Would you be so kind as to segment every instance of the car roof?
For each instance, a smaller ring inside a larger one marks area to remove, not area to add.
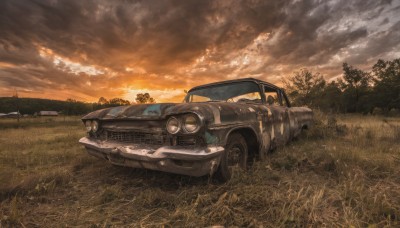
[[[267,86],[272,87],[272,88],[281,90],[281,88],[272,84],[258,79],[252,78],[243,78],[241,79],[228,80],[224,81],[216,82],[202,85],[194,87],[187,92],[189,92],[199,89],[208,87],[217,85],[233,83],[240,82],[249,81],[254,82],[258,84],[266,85]]]

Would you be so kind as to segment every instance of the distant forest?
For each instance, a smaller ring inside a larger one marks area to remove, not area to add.
[[[284,80],[284,87],[293,104],[297,106],[301,106],[305,105],[315,109],[319,109],[325,112],[336,113],[361,113],[366,114],[370,113],[389,114],[393,113],[398,114],[400,110],[400,58],[390,61],[378,60],[372,67],[370,71],[364,71],[356,68],[346,63],[343,63],[343,73],[341,77],[333,81],[327,82],[320,73],[314,73],[306,69],[303,69]]]
[[[77,101],[72,99],[68,99],[65,101],[33,98],[4,97],[3,97],[0,97],[0,113],[16,112],[18,109],[21,114],[27,114],[32,115],[37,112],[42,111],[57,111],[64,115],[82,115],[88,113],[92,111],[109,107],[112,107],[124,105],[129,105],[130,101],[119,98],[115,98],[108,101],[105,98],[101,97],[98,102],[89,103],[85,102]]]
[[[306,106],[326,112],[335,113],[376,113],[388,115],[394,113],[399,115],[400,109],[400,58],[389,61],[378,60],[372,67],[370,71],[363,71],[343,62],[343,76],[335,80],[329,82],[325,80],[321,74],[312,72],[307,69],[302,69],[287,78],[283,81],[285,89],[291,101],[293,106]],[[32,98],[19,98],[15,96],[13,97],[4,97],[0,98],[0,113],[7,113],[19,110],[21,114],[33,114],[40,111],[58,111],[65,115],[81,115],[96,110],[104,108],[131,104],[130,101],[119,98],[115,98],[108,100],[103,97],[99,98],[98,102],[89,103],[68,99],[66,101]],[[136,103],[156,103],[155,99],[151,97],[148,93],[137,94],[136,99]]]

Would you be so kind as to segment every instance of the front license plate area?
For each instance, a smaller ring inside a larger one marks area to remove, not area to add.
[[[117,154],[112,154],[108,155],[108,158],[110,162],[119,164],[123,164],[125,161],[125,159],[121,156]]]

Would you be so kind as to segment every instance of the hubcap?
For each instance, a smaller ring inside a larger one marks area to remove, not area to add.
[[[242,150],[239,145],[234,145],[228,152],[228,167],[240,167],[240,165],[242,158],[243,155]]]

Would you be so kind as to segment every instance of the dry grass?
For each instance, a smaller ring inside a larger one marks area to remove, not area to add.
[[[326,117],[317,112],[317,124],[298,140],[272,153],[267,162],[256,162],[247,173],[236,173],[231,181],[225,184],[216,184],[207,177],[195,178],[144,170],[116,167],[88,155],[77,142],[85,132],[78,118],[64,120],[60,118],[40,122],[33,120],[21,122],[19,127],[9,120],[0,122],[0,218],[2,226],[39,227],[82,226],[86,227],[135,226],[201,227],[215,225],[231,226],[282,227],[305,226],[357,226],[387,227],[400,225],[400,118],[353,116]]]

